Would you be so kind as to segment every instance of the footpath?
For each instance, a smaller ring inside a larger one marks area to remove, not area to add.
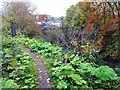
[[[20,46],[22,50],[23,50],[29,54],[34,60],[36,65],[37,71],[38,69],[38,76],[39,74],[38,78],[39,76],[38,80],[39,84],[39,88],[51,88],[50,78],[49,77],[47,71],[44,66],[44,65],[38,56],[30,51],[29,49],[25,48],[22,46]]]

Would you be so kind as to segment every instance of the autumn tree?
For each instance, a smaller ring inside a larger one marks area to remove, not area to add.
[[[87,22],[85,27],[85,31],[86,30],[88,34],[92,32],[91,31],[95,32],[97,30],[93,30],[94,26],[95,26],[99,27],[97,25],[99,22],[99,26],[100,26],[97,38],[97,42],[95,47],[98,47],[100,51],[101,53],[102,51],[102,56],[106,58],[106,59],[108,58],[113,60],[115,59],[119,59],[119,52],[118,54],[119,47],[118,49],[119,41],[119,29],[120,31],[119,26],[119,7],[120,3],[118,2],[105,2],[95,3],[95,2],[91,4],[90,9],[88,9]]]
[[[62,28],[64,29],[63,31],[64,34],[60,34],[65,36],[62,36],[67,39],[60,40],[64,42],[69,42],[68,44],[63,44],[70,47],[71,45],[70,43],[71,41],[75,43],[77,44],[75,45],[79,45],[78,47],[79,48],[80,45],[79,44],[84,44],[87,42],[91,44],[88,46],[91,46],[93,50],[94,49],[100,52],[100,53],[102,57],[108,59],[106,58],[110,58],[113,60],[118,60],[120,57],[119,58],[119,53],[120,49],[119,46],[120,34],[119,36],[120,30],[120,12],[119,10],[120,2],[107,2],[103,1],[105,2],[80,2],[75,5],[74,5],[67,9],[66,17],[63,23],[65,23],[62,25],[67,25],[65,26],[69,28]],[[73,33],[69,33],[71,32],[70,29],[72,29],[75,33],[75,30],[77,30],[79,31],[77,35]],[[68,32],[68,34],[66,34],[65,35],[64,31]],[[78,43],[82,41],[85,43]],[[74,39],[74,38],[78,38],[79,39]],[[78,27],[80,28],[75,28]],[[73,39],[70,39],[71,38]],[[75,46],[74,47],[75,49]]]

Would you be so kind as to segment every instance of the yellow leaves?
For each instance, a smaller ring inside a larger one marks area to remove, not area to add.
[[[75,22],[74,18],[73,20],[72,18],[71,23],[74,24]]]
[[[28,88],[28,86],[23,86],[20,88]]]
[[[87,45],[81,46],[82,50],[80,51],[82,55],[83,54],[90,52],[94,47],[90,45],[90,43],[85,44]]]
[[[78,46],[78,44],[77,40],[72,40],[70,43],[74,46],[76,46],[74,47]]]

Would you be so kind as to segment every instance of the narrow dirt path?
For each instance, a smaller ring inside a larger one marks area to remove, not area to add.
[[[51,88],[51,84],[49,80],[48,74],[45,68],[44,67],[43,63],[42,62],[37,55],[31,52],[27,49],[22,46],[20,46],[22,50],[23,50],[29,54],[34,60],[36,65],[36,67],[38,70],[39,78],[38,83],[39,81],[39,87],[42,88]]]

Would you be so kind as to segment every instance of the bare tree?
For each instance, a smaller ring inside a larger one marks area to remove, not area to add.
[[[37,34],[37,36],[41,34],[39,28],[36,23],[36,21],[34,17],[33,13],[35,9],[36,8],[32,8],[31,4],[28,2],[11,2],[10,7],[12,11],[12,13],[14,20],[12,20],[16,23],[17,29],[18,27],[21,31],[23,33],[31,37],[34,36],[36,36]]]

